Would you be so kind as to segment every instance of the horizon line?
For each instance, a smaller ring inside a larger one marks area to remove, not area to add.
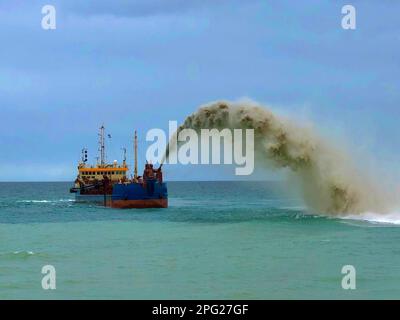
[[[164,182],[285,182],[285,180],[284,179],[278,180],[272,180],[274,179],[266,180],[257,179],[251,180],[237,180],[231,179],[233,180],[167,180]],[[51,180],[36,181],[30,180],[32,181],[1,181],[0,179],[0,183],[72,183],[75,181],[71,180],[67,180],[49,181]]]

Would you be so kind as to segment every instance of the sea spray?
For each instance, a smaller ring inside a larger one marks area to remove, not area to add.
[[[341,215],[349,213],[355,214],[368,211],[381,212],[386,212],[390,210],[380,190],[376,190],[370,180],[360,173],[350,157],[342,150],[321,137],[312,129],[292,120],[279,116],[266,107],[254,102],[236,102],[218,101],[200,107],[198,111],[187,117],[175,134],[176,136],[182,129],[191,128],[198,132],[202,129],[254,129],[255,141],[255,151],[259,163],[267,168],[279,169],[288,168],[298,184],[302,195],[308,207],[313,211],[330,214]],[[176,139],[171,139],[164,160],[168,158],[169,154],[177,151]]]

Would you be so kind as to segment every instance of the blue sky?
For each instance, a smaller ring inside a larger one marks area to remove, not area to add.
[[[151,128],[167,128],[169,119],[181,121],[201,104],[218,99],[237,99],[247,97],[272,106],[281,112],[298,116],[314,122],[321,131],[346,142],[358,154],[365,155],[367,165],[376,165],[393,174],[399,167],[400,134],[398,129],[400,92],[400,1],[311,1],[167,0],[99,1],[77,0],[39,1],[1,0],[0,5],[0,113],[1,120],[0,133],[1,154],[0,161],[0,181],[74,180],[77,164],[82,146],[88,147],[91,161],[96,156],[97,129],[103,122],[113,137],[109,143],[110,159],[122,157],[121,146],[131,148],[132,130],[137,129],[141,138],[139,151],[140,159],[144,159],[146,144],[144,134]],[[216,168],[169,167],[166,178],[177,180],[198,179],[231,179],[233,171]],[[55,5],[57,12],[57,30],[46,31],[41,28],[41,7],[46,4]],[[344,4],[353,4],[357,11],[357,30],[341,29],[341,9]]]

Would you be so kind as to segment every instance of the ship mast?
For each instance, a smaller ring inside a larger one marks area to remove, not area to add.
[[[104,166],[106,161],[105,152],[105,128],[103,124],[100,129],[99,136],[99,143],[100,161],[100,165],[103,166]]]
[[[123,166],[126,167],[126,153],[127,151],[125,147],[123,149],[122,147],[124,157],[123,158]]]
[[[137,163],[137,132],[135,129],[134,142],[134,178],[136,181],[138,177],[137,166],[138,168]]]

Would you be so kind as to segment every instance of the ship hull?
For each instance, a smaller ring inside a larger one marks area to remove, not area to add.
[[[75,201],[78,202],[92,202],[104,204],[104,201],[106,201],[106,203],[110,203],[111,201],[111,195],[106,195],[106,199],[104,199],[104,195],[93,195],[79,194],[75,194]]]
[[[147,199],[143,200],[115,200],[111,201],[111,207],[114,208],[126,209],[135,208],[167,208],[168,206],[168,199]]]
[[[113,191],[111,201],[111,207],[116,208],[168,208],[168,198],[167,187],[165,183],[161,183],[155,180],[147,180],[145,184],[139,184],[135,183],[127,184],[115,184],[113,187]]]
[[[140,209],[143,208],[168,208],[168,198],[167,187],[165,183],[160,183],[155,180],[147,180],[145,184],[132,183],[128,184],[114,184],[111,189],[107,191],[112,193],[103,194],[101,190],[90,190],[88,194],[87,190],[82,192],[79,189],[75,190],[75,198],[76,202],[89,202],[113,208],[127,209],[136,208]]]

